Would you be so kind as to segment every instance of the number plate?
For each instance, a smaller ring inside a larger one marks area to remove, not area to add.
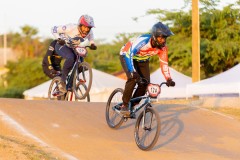
[[[160,94],[161,90],[160,86],[157,84],[149,84],[147,88],[149,95],[151,98],[155,98]]]
[[[75,49],[80,56],[85,57],[87,55],[87,51],[86,48],[82,47],[76,47]]]

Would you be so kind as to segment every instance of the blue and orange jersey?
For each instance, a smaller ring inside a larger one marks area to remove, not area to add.
[[[171,78],[168,65],[168,50],[167,46],[160,48],[162,49],[154,48],[152,47],[151,42],[151,35],[149,34],[145,34],[131,40],[128,42],[121,48],[120,55],[123,55],[125,59],[129,73],[130,72],[136,71],[135,70],[133,63],[133,60],[140,61],[145,61],[149,60],[151,56],[158,55],[160,63],[160,67],[164,76],[166,80],[170,78]]]

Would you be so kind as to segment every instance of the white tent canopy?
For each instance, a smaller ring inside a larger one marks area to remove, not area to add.
[[[93,102],[107,102],[107,100],[112,91],[116,88],[123,88],[125,84],[125,80],[121,79],[106,73],[93,69],[93,79],[92,86],[90,92],[90,101]],[[48,89],[50,85],[51,81],[50,79],[49,81],[48,81],[37,86],[28,90],[24,91],[24,93],[23,93],[26,99],[43,98],[48,98]]]
[[[175,87],[168,87],[165,85],[162,86],[162,90],[160,96],[157,98],[186,98],[186,88],[187,84],[191,84],[192,81],[191,78],[177,71],[172,68],[170,68],[170,74],[173,80],[176,84]],[[157,84],[161,84],[159,83],[164,82],[166,81],[161,71],[161,69],[159,69],[157,70],[151,74],[151,82]]]
[[[187,85],[187,93],[189,96],[198,95],[206,95],[229,94],[236,94],[240,95],[240,63],[232,68],[222,73],[210,78],[197,82]]]
[[[107,102],[108,98],[113,90],[116,88],[124,88],[125,84],[126,81],[117,77],[111,75],[97,70],[93,68],[93,79],[92,86],[90,92],[90,101],[93,102]],[[191,78],[171,68],[170,69],[170,73],[173,79],[176,83],[176,87],[170,87],[162,86],[162,90],[161,94],[159,98],[185,98],[186,96],[186,85],[191,83]],[[47,98],[48,96],[48,89],[50,85],[51,81],[51,80],[48,81],[43,83],[35,87],[25,91],[24,92],[25,99],[36,99]],[[151,74],[151,82],[153,83],[160,84],[161,82],[165,82],[165,80],[161,72],[161,69],[157,69],[154,73]]]

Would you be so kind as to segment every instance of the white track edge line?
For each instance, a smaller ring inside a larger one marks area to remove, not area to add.
[[[22,134],[27,136],[34,140],[40,144],[45,147],[49,147],[49,145],[37,137],[33,135],[22,126],[9,116],[0,110],[0,121],[1,119],[15,129]],[[79,159],[58,149],[52,149],[59,152],[65,157],[69,160],[79,160]]]

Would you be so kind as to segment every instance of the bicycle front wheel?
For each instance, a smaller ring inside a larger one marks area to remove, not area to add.
[[[145,113],[143,110],[139,116],[136,122],[135,129],[134,133],[135,141],[138,147],[142,150],[149,150],[153,148],[157,141],[160,134],[161,127],[159,114],[158,113],[155,109],[148,107],[147,109],[146,107]]]
[[[73,83],[73,90],[75,94],[77,100],[78,99],[85,99],[89,94],[92,84],[92,69],[89,64],[90,63],[85,62],[81,62],[78,67],[75,76],[74,74]],[[84,85],[79,85],[79,83],[81,83]],[[83,87],[84,86],[86,87]]]
[[[87,87],[86,85],[82,83],[78,83],[76,88],[82,88],[77,90],[79,93],[79,95],[82,95],[81,91],[84,90],[86,93]],[[76,101],[89,102],[90,102],[90,94],[88,93],[85,99],[81,99],[80,101],[80,99],[76,99]]]
[[[64,100],[64,95],[60,96],[59,95],[59,90],[58,85],[61,80],[61,77],[57,76],[58,77],[53,78],[49,87],[48,92],[48,99],[51,100]]]
[[[110,128],[114,128],[116,129],[120,127],[124,120],[124,117],[118,113],[116,112],[114,107],[118,104],[122,102],[123,90],[124,89],[118,88],[114,90],[111,94],[108,100],[106,107],[106,112],[105,114],[107,123]]]
[[[66,93],[65,100],[66,101],[73,101],[86,102],[90,102],[90,95],[88,94],[86,98],[82,100],[76,99],[75,94],[74,92],[69,91]],[[79,85],[83,85],[85,84],[81,84]]]

